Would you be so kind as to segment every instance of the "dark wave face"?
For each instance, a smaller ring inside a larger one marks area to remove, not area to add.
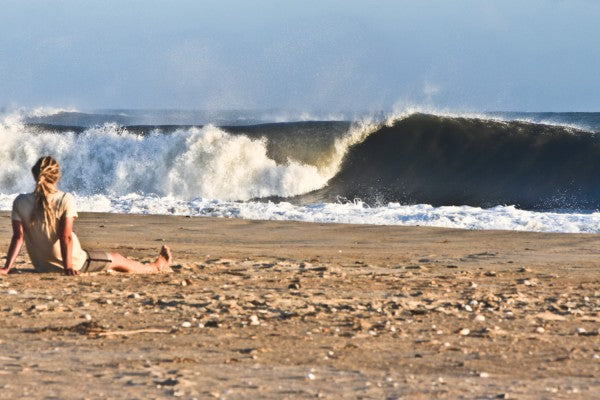
[[[339,195],[349,199],[359,198],[370,203],[380,202],[425,203],[435,205],[468,205],[486,207],[501,205],[514,205],[526,209],[600,209],[600,138],[597,134],[562,127],[521,122],[508,122],[415,114],[388,127],[383,127],[352,148],[347,154],[340,171],[326,187],[302,197],[302,202],[332,199]]]

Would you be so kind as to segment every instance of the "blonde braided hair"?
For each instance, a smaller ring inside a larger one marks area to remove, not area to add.
[[[50,156],[44,156],[38,160],[31,170],[36,182],[36,187],[34,191],[35,199],[35,207],[31,222],[32,225],[37,222],[41,222],[43,228],[48,232],[54,232],[56,229],[56,219],[48,198],[50,194],[54,194],[57,190],[55,186],[60,178],[60,167],[57,161]]]

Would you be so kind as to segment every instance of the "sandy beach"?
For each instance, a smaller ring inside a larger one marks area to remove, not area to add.
[[[175,256],[174,275],[135,276],[103,273],[76,277],[35,274],[23,249],[15,273],[0,279],[0,398],[266,398],[418,398],[592,399],[600,396],[600,235],[523,233],[508,231],[471,231],[434,228],[322,224],[246,220],[82,213],[74,228],[85,248],[115,251],[150,262],[162,244],[169,244]],[[10,240],[10,214],[3,211],[0,215],[0,245],[4,256]]]

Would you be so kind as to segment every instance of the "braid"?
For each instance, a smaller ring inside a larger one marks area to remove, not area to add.
[[[32,172],[36,182],[36,187],[34,191],[35,199],[35,209],[33,214],[32,223],[41,222],[42,226],[49,232],[55,231],[56,227],[56,218],[54,217],[52,208],[48,199],[49,195],[56,192],[55,185],[60,178],[60,168],[58,162],[50,156],[46,156],[39,159],[33,167]]]

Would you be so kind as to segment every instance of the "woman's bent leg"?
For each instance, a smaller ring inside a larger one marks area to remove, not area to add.
[[[145,264],[125,257],[118,253],[109,253],[112,260],[107,269],[119,272],[141,274],[164,273],[173,272],[170,266],[172,259],[170,250],[167,246],[163,246],[158,257],[154,262]]]

